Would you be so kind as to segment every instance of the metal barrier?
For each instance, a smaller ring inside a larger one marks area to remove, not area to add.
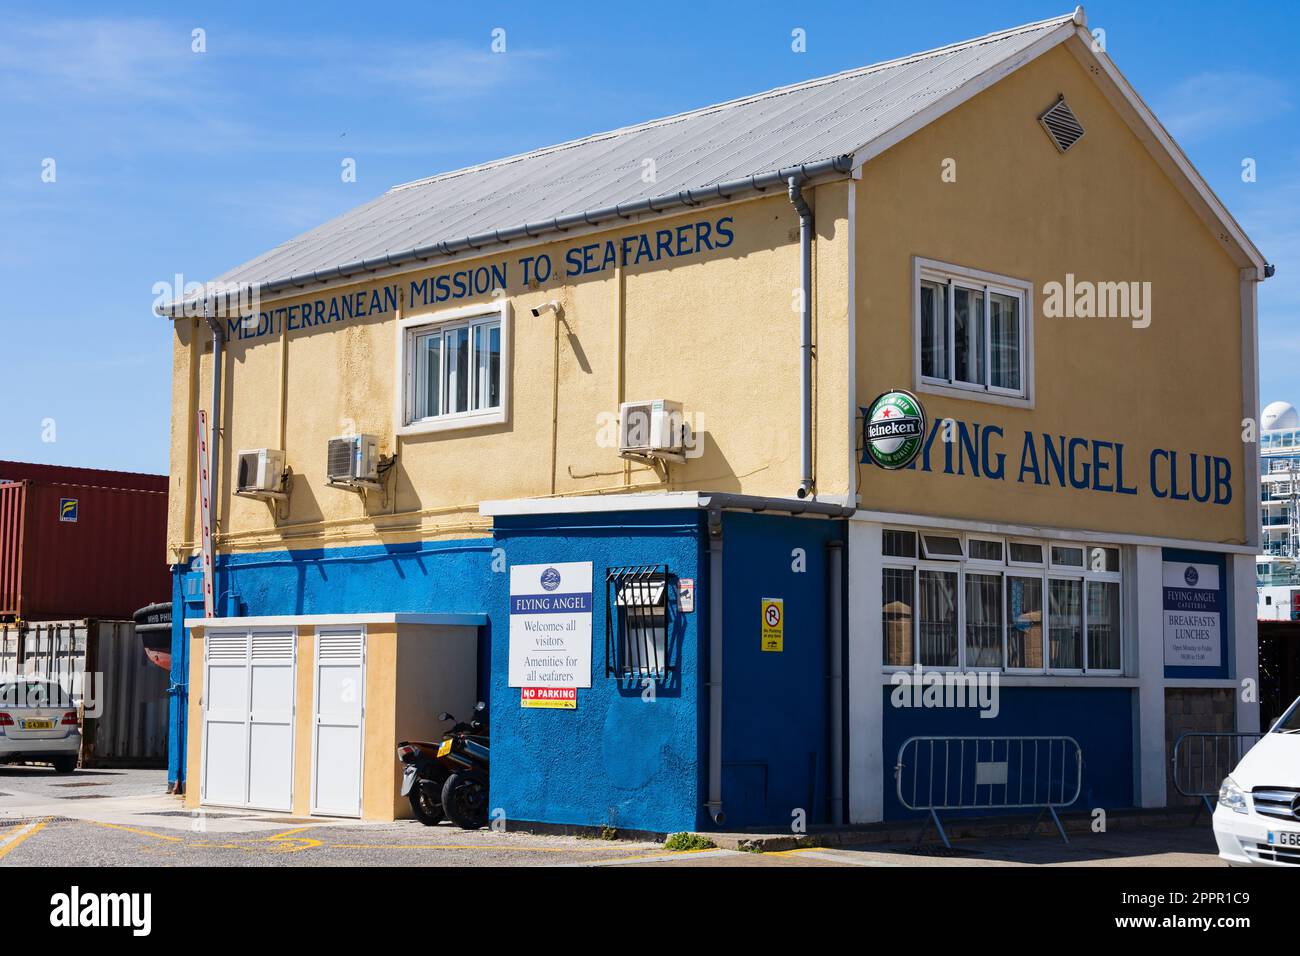
[[[917,839],[918,845],[932,819],[946,848],[951,846],[938,814],[942,810],[1040,810],[1027,835],[1032,836],[1044,814],[1050,814],[1063,841],[1069,842],[1056,810],[1076,802],[1081,792],[1083,759],[1080,745],[1071,737],[1035,736],[1031,737],[918,736],[907,739],[899,749],[895,772],[898,801],[907,809],[928,812]]]
[[[1201,799],[1190,825],[1195,824],[1203,807],[1212,815],[1222,781],[1262,736],[1262,732],[1184,732],[1175,742],[1171,759],[1174,786],[1185,797]]]

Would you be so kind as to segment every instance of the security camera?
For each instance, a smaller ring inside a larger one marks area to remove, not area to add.
[[[540,317],[544,312],[553,312],[557,317],[561,315],[563,310],[559,301],[555,300],[550,300],[530,309],[534,318]]]

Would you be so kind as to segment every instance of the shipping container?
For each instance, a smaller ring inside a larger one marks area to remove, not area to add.
[[[171,584],[165,555],[167,477],[0,462],[0,620],[47,620],[65,618],[129,619],[136,609],[170,594]]]
[[[26,675],[53,678],[75,699],[81,701],[83,743],[81,754],[81,766],[164,766],[166,761],[169,675],[148,661],[131,621],[85,619],[0,624],[0,676]]]

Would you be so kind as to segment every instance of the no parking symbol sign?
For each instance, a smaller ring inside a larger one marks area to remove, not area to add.
[[[783,599],[771,598],[763,598],[761,602],[761,650],[767,652],[783,652],[784,620]]]

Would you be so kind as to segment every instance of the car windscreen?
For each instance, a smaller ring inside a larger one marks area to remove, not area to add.
[[[1283,716],[1277,722],[1271,730],[1276,733],[1300,733],[1300,699],[1297,699]]]

